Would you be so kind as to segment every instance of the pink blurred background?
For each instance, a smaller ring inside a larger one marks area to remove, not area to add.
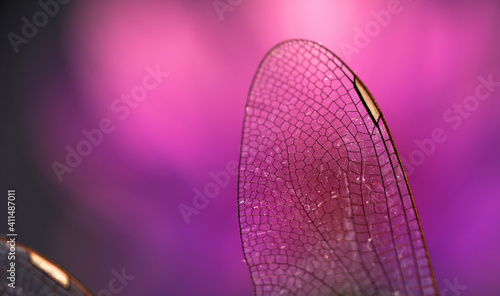
[[[337,54],[360,76],[376,98],[386,118],[399,151],[407,166],[411,188],[417,205],[441,295],[500,295],[500,217],[499,180],[500,86],[492,86],[488,100],[471,99],[482,78],[500,82],[500,3],[496,1],[431,1],[427,0],[335,1],[231,1],[227,0],[171,1],[72,1],[51,7],[54,14],[27,43],[17,44],[18,54],[7,37],[3,41],[1,78],[5,97],[2,103],[2,142],[3,188],[15,187],[18,192],[18,230],[21,242],[41,251],[71,271],[96,293],[107,288],[115,269],[136,277],[125,285],[120,295],[252,295],[253,291],[247,266],[243,261],[237,217],[236,176],[230,174],[230,183],[211,186],[215,196],[197,213],[184,218],[179,208],[181,204],[192,207],[195,193],[215,184],[211,175],[229,171],[237,159],[245,101],[253,75],[266,52],[278,42],[295,37],[318,41]],[[111,131],[102,134],[76,167],[58,177],[52,164],[66,165],[67,146],[77,150],[80,142],[87,139],[81,130],[92,131],[104,120],[111,123]],[[2,5],[2,33],[22,34],[23,15],[30,19],[43,8],[36,2],[20,4],[9,0]],[[415,143],[430,138],[435,128],[443,129],[446,142],[428,144],[426,152]],[[142,95],[140,88],[145,82],[152,87],[139,102],[122,100],[122,95]],[[455,104],[465,104],[461,114]],[[457,281],[461,290],[449,288]],[[151,76],[151,70],[165,74]]]

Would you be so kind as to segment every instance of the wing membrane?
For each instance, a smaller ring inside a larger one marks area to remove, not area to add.
[[[276,45],[263,59],[254,78],[247,100],[241,147],[238,187],[239,217],[241,236],[245,258],[249,267],[256,295],[438,295],[437,288],[423,235],[411,193],[399,158],[385,121],[373,97],[356,75],[330,51],[319,44],[305,40],[289,40]]]
[[[0,270],[1,279],[0,280],[0,295],[5,295],[54,296],[92,296],[94,295],[75,278],[55,263],[31,249],[23,246],[17,243],[15,245],[15,252],[11,253],[15,256],[14,262],[8,258],[11,247],[7,239],[0,237],[0,266],[3,266]],[[9,270],[11,261],[15,263],[15,289],[7,285],[11,283],[7,278],[10,274]]]

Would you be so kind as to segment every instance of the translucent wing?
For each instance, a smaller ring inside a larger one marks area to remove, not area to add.
[[[241,236],[245,258],[249,267],[256,295],[437,295],[438,291],[414,202],[399,158],[385,121],[370,93],[356,75],[330,51],[319,44],[305,40],[289,40],[275,46],[263,59],[254,78],[248,97],[242,135],[238,189],[239,217]]]
[[[53,262],[31,249],[16,243],[14,252],[6,238],[0,237],[0,295],[53,296],[90,296],[94,295],[69,273]],[[11,274],[10,266],[11,262],[15,262],[15,289],[8,285],[12,283],[9,278]],[[15,260],[10,260],[9,256],[15,255]]]

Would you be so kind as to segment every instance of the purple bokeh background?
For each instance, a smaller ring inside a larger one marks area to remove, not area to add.
[[[135,276],[119,295],[252,295],[253,290],[242,252],[237,217],[236,176],[230,175],[230,183],[217,189],[207,206],[185,220],[178,207],[183,204],[193,207],[195,192],[215,183],[210,174],[228,170],[237,160],[245,100],[255,70],[266,52],[278,42],[295,37],[318,41],[337,54],[359,75],[378,101],[406,167],[441,293],[445,295],[500,295],[500,226],[498,182],[500,178],[500,87],[492,88],[489,99],[472,99],[481,77],[500,82],[500,3],[496,1],[431,1],[427,0],[335,1],[216,1],[232,9],[217,12],[213,1],[104,1],[90,0],[59,5],[59,10],[27,43],[19,44],[17,54],[6,36],[3,43],[1,76],[4,93],[2,116],[2,188],[17,188],[20,241],[48,255],[73,273],[96,293],[106,289],[114,271],[125,268],[127,274]],[[76,149],[85,136],[81,132],[98,128],[104,118],[111,120],[113,128],[71,172],[63,173],[61,183],[51,165],[55,161],[65,164],[66,146]],[[23,16],[30,18],[41,9],[37,2],[22,5],[13,1],[2,5],[2,33],[22,34]],[[149,67],[168,74],[124,115],[126,103],[113,103],[143,83]],[[416,142],[429,142],[435,129],[442,129],[445,141],[424,154]],[[455,103],[468,105],[459,122]],[[455,281],[462,287],[458,294],[450,288]],[[390,19],[379,11],[391,11]],[[119,113],[113,107],[123,106]]]

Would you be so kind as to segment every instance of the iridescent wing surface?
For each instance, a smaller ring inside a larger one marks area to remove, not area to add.
[[[0,295],[47,296],[92,296],[94,295],[75,278],[70,274],[55,263],[31,249],[19,244],[10,244],[8,239],[0,236]],[[15,262],[15,289],[8,285],[13,282],[8,279],[11,275],[11,262]],[[15,255],[15,260],[10,260],[12,255]]]
[[[371,94],[355,74],[333,53],[318,43],[305,40],[289,40],[279,44],[269,51],[259,66],[248,95],[242,136],[238,188],[239,221],[244,254],[257,295],[437,295],[438,291],[417,213],[405,174],[385,120]]]

